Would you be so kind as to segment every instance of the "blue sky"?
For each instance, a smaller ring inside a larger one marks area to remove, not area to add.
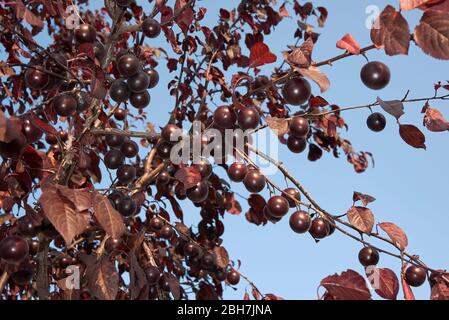
[[[349,138],[357,150],[365,150],[374,153],[375,165],[362,174],[356,174],[343,155],[339,160],[326,153],[319,162],[308,162],[306,154],[292,155],[284,146],[280,147],[280,159],[314,197],[323,208],[336,214],[344,213],[352,204],[352,191],[359,191],[376,197],[377,201],[370,205],[377,222],[391,221],[396,223],[407,232],[409,240],[409,252],[419,255],[430,266],[443,269],[449,265],[449,257],[446,245],[449,239],[447,228],[449,217],[446,203],[448,174],[446,168],[449,158],[447,149],[449,138],[448,133],[430,133],[422,127],[421,103],[407,105],[401,121],[421,127],[426,135],[427,151],[414,149],[405,144],[399,136],[397,124],[391,116],[386,115],[388,122],[386,129],[380,133],[373,133],[365,126],[369,110],[354,110],[343,114],[350,130],[343,135]],[[351,268],[363,274],[363,268],[358,264],[357,253],[361,247],[359,243],[337,233],[317,244],[309,235],[295,235],[289,228],[287,218],[277,224],[258,227],[247,222],[243,214],[236,216],[226,215],[224,221],[226,228],[224,243],[232,259],[242,259],[241,272],[246,275],[265,293],[271,292],[288,299],[315,299],[317,287],[321,279],[331,274]],[[412,44],[409,56],[388,57],[381,51],[369,52],[369,60],[380,60],[389,65],[392,73],[392,81],[386,89],[376,92],[364,87],[359,78],[360,69],[366,61],[363,57],[352,57],[322,68],[332,82],[330,90],[323,95],[327,100],[340,106],[358,105],[373,102],[378,95],[385,100],[402,98],[406,91],[410,89],[410,97],[427,97],[433,95],[433,84],[439,80],[448,80],[448,62],[434,60]],[[381,10],[388,4],[399,6],[399,0],[382,1],[347,0],[343,1],[312,1],[316,5],[325,6],[330,12],[325,28],[317,30],[322,33],[313,55],[315,62],[342,53],[334,45],[345,33],[351,33],[362,46],[370,44],[369,31],[365,26],[367,6],[375,4]],[[175,74],[168,74],[163,60],[158,68],[161,78],[159,86],[151,91],[152,103],[148,110],[149,118],[153,123],[162,124],[168,120],[168,111],[174,103],[174,99],[167,95],[167,84]],[[293,34],[296,24],[295,18],[286,18],[265,41],[280,60],[287,45],[294,43]],[[221,1],[201,0],[200,5],[208,8],[206,19],[210,26],[217,21],[220,6],[227,8],[235,7],[240,2],[235,0]],[[183,206],[186,224],[197,222],[200,212],[186,202]],[[242,281],[237,291],[227,288],[224,295],[226,299],[239,299],[243,297],[246,284]],[[382,255],[379,265],[399,272],[400,264],[398,260]],[[429,298],[429,287],[425,285],[415,291],[417,298]],[[449,118],[447,102],[432,102],[433,107],[438,108]],[[404,13],[413,26],[418,21],[420,11]],[[161,39],[148,41],[152,46],[161,46],[170,51],[170,46]],[[279,173],[273,178],[280,186],[286,184]],[[234,191],[245,194],[242,185],[232,184]],[[319,89],[313,85],[314,94],[319,94]],[[293,14],[290,4],[287,8]],[[150,12],[148,4],[145,11]],[[271,66],[263,70],[271,70]]]

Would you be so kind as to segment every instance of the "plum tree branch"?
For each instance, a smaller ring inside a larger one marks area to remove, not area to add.
[[[338,231],[366,245],[372,246],[382,252],[412,264],[422,267],[431,272],[436,272],[434,269],[430,268],[423,263],[414,255],[408,253],[400,248],[392,241],[375,233],[365,233],[369,236],[387,243],[398,249],[401,253],[401,255],[390,252],[372,245],[368,242],[353,235],[338,226],[335,222],[337,222],[360,233],[360,231],[351,224],[344,221],[340,218],[331,214],[319,206],[318,204],[304,188],[295,177],[294,177],[287,171],[283,165],[248,143],[244,145],[259,156],[273,164],[281,171],[283,175],[293,183],[310,202],[311,204],[310,208],[316,212],[322,217],[335,226]],[[269,180],[270,184],[284,194],[283,190]],[[296,202],[302,206],[303,203],[291,197]],[[243,153],[248,160],[249,157],[243,152]],[[402,256],[405,256],[409,259],[406,259]],[[257,167],[253,162],[252,164]]]

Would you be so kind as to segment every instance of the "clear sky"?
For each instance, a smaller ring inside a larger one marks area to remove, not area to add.
[[[430,266],[443,269],[449,266],[448,235],[447,183],[449,175],[446,169],[449,158],[447,148],[449,141],[449,133],[431,133],[422,127],[421,103],[406,105],[406,114],[401,118],[402,123],[410,123],[422,128],[426,136],[427,151],[414,149],[405,144],[399,136],[397,124],[391,116],[386,115],[388,122],[386,129],[380,133],[373,133],[365,126],[369,110],[355,110],[343,114],[349,126],[349,131],[342,134],[351,140],[355,149],[373,152],[376,166],[361,174],[356,174],[343,155],[339,160],[326,153],[319,162],[308,162],[306,154],[292,155],[285,146],[280,147],[280,159],[314,197],[323,208],[336,214],[344,213],[352,204],[352,191],[359,191],[376,197],[377,201],[370,205],[377,222],[391,221],[396,223],[406,231],[409,239],[409,252],[417,254]],[[358,264],[357,254],[361,246],[353,240],[337,233],[317,244],[309,235],[296,235],[290,230],[287,218],[277,224],[258,227],[247,222],[243,213],[239,216],[226,215],[224,219],[226,230],[223,241],[232,259],[242,259],[241,272],[246,275],[265,293],[271,292],[288,299],[315,299],[317,287],[321,279],[331,274],[351,268],[363,274],[363,268]],[[322,68],[332,82],[330,90],[323,95],[328,101],[343,106],[359,105],[373,102],[378,94],[384,100],[402,98],[409,88],[411,97],[427,97],[433,95],[433,85],[436,81],[449,79],[449,66],[447,62],[434,60],[412,44],[409,56],[388,57],[381,51],[368,53],[369,59],[382,61],[389,65],[392,73],[392,81],[387,88],[379,92],[369,90],[360,82],[359,73],[366,60],[362,57],[352,57]],[[329,17],[324,29],[318,29],[322,34],[312,57],[316,62],[343,52],[334,45],[345,33],[351,33],[362,46],[370,44],[369,30],[364,26],[367,18],[366,8],[374,3],[382,10],[388,3],[399,7],[399,0],[380,1],[347,0],[343,1],[312,1],[317,5],[322,5],[329,9]],[[151,91],[152,101],[148,111],[150,120],[157,124],[164,124],[168,118],[168,112],[174,104],[174,99],[167,95],[167,84],[174,77],[165,70],[165,62],[161,61],[158,71],[162,75],[159,87]],[[287,44],[294,44],[293,33],[297,23],[293,18],[286,18],[265,41],[280,60]],[[222,6],[229,8],[237,6],[240,1],[232,0],[225,1],[201,0],[200,5],[208,8],[206,22],[215,23],[218,17],[218,9]],[[197,221],[200,212],[186,202],[184,215],[187,224]],[[379,266],[388,267],[399,272],[401,262],[382,254]],[[246,284],[242,281],[237,291],[227,288],[223,297],[242,299]],[[427,284],[415,291],[417,298],[428,298],[430,290]],[[438,108],[449,118],[448,101],[444,103],[436,102],[431,105]],[[418,21],[420,12],[408,12],[404,15],[414,24]],[[155,46],[161,46],[170,51],[170,46],[161,39],[149,43]],[[246,194],[242,185],[232,184],[234,190]],[[280,185],[284,185],[283,177],[279,174],[273,179]],[[320,90],[314,85],[314,93],[318,94]],[[243,207],[247,209],[246,202],[242,200]],[[288,5],[288,10],[293,14],[292,7]]]

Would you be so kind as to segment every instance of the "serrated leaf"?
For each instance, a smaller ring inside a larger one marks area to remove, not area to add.
[[[379,296],[385,299],[396,300],[399,290],[399,282],[398,278],[394,272],[390,269],[386,268],[368,267],[366,271],[368,279],[372,287]]]
[[[90,277],[91,281],[90,285],[90,289],[92,293],[97,299],[104,300],[113,300],[117,297],[119,282],[119,275],[113,262],[111,262],[107,256],[102,256],[93,267],[92,273]]]
[[[402,16],[401,12],[398,12],[392,5],[388,5],[383,11],[375,23],[371,31],[371,38],[374,44],[378,47],[384,47],[387,55],[408,54],[410,43],[410,29],[407,20]]]
[[[449,58],[449,15],[445,12],[433,10],[427,10],[424,14],[419,24],[415,29],[414,36],[415,41],[418,45],[425,53],[430,55],[434,58],[448,60]]]
[[[388,222],[383,222],[385,223],[379,223],[378,225],[381,229],[385,231],[389,237],[401,250],[405,250],[405,249],[408,245],[408,239],[404,231],[399,227],[396,224]]]
[[[329,294],[337,299],[342,300],[368,300],[371,298],[371,294],[367,286],[364,278],[359,274],[353,270],[349,269],[340,275],[336,274],[329,276],[325,278],[320,282],[320,286],[323,286],[327,290]]]
[[[78,212],[72,202],[60,194],[57,188],[53,187],[43,189],[42,197],[39,200],[45,215],[64,239],[67,245],[70,245],[75,237],[83,232],[89,223],[90,215],[84,212]]]
[[[377,101],[384,111],[385,111],[393,116],[398,120],[404,113],[405,115],[404,109],[404,105],[401,101],[397,100],[389,101],[384,101],[379,97],[377,97]]]
[[[117,210],[115,210],[108,198],[98,193],[94,194],[94,215],[98,221],[100,225],[111,237],[116,238],[120,238],[125,231],[125,227],[122,216],[120,214]]]
[[[347,213],[348,220],[349,220],[352,225],[360,231],[368,234],[371,233],[372,229],[374,225],[374,216],[371,211],[370,209],[363,207],[352,206]]]

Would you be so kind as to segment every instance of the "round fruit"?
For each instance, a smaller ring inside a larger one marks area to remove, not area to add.
[[[389,84],[391,76],[389,68],[382,62],[375,61],[367,63],[362,69],[361,72],[361,79],[364,84],[369,88],[375,90],[379,90],[385,88]]]
[[[130,139],[126,139],[121,146],[121,151],[125,157],[130,158],[132,158],[136,156],[139,151],[139,147],[136,142]]]
[[[193,202],[195,203],[199,203],[204,201],[207,199],[209,192],[209,188],[207,182],[199,182],[195,187],[188,189],[186,193],[188,198]]]
[[[146,107],[150,104],[151,99],[150,94],[146,91],[142,91],[144,92],[130,94],[132,95],[130,97],[130,102],[132,106],[138,109],[142,109]]]
[[[159,285],[160,289],[161,289],[166,292],[170,292],[171,290],[170,281],[169,281],[167,276],[163,275],[162,275],[159,281]]]
[[[60,267],[64,269],[71,265],[72,259],[72,257],[65,255],[61,256],[58,261]]]
[[[125,120],[126,116],[126,110],[124,109],[118,108],[114,113],[114,118],[119,121],[121,121]]]
[[[299,138],[292,135],[290,135],[287,140],[287,146],[290,151],[294,153],[299,153],[303,152],[306,148],[307,146],[307,142],[305,138]]]
[[[266,184],[266,179],[264,175],[257,170],[255,169],[250,169],[252,170],[248,170],[243,182],[247,190],[252,193],[257,193],[261,191],[265,188]]]
[[[140,71],[135,75],[127,80],[127,83],[130,90],[135,93],[139,93],[144,91],[148,88],[150,81],[150,79],[146,72]]]
[[[63,141],[66,142],[68,139],[68,132],[63,130],[59,130],[61,131],[58,131],[59,138]]]
[[[164,221],[160,218],[156,216],[156,217],[151,218],[150,222],[150,226],[152,230],[157,231],[161,230],[164,225]]]
[[[217,270],[215,270],[215,276],[216,280],[220,281],[221,282],[227,279],[227,272],[224,270],[220,268],[217,268]]]
[[[308,101],[311,95],[311,87],[308,81],[301,77],[293,78],[287,81],[282,89],[282,94],[285,100],[288,104],[295,105],[301,105]]]
[[[408,267],[405,272],[405,279],[406,281],[410,286],[417,287],[421,286],[426,280],[427,276],[426,271],[424,268],[413,265],[409,267]]]
[[[39,241],[37,240],[30,240],[28,241],[29,251],[29,255],[33,256],[36,255],[39,250]]]
[[[212,270],[215,268],[216,264],[216,256],[213,254],[207,253],[202,257],[201,262],[201,266],[206,270]]]
[[[290,216],[289,224],[292,230],[297,233],[301,234],[307,232],[310,228],[312,223],[310,215],[307,212],[303,211],[297,211]]]
[[[26,259],[29,253],[29,249],[28,242],[24,239],[18,236],[9,236],[5,238],[0,242],[0,258],[6,262],[12,264],[19,264]]]
[[[377,264],[379,260],[379,252],[374,248],[368,246],[363,248],[359,251],[358,257],[359,261],[364,267],[373,266]]]
[[[179,141],[179,138],[182,132],[180,128],[174,124],[168,124],[162,129],[161,133],[161,137],[164,141],[169,142],[175,143]]]
[[[125,164],[125,165],[120,166],[117,171],[117,177],[120,182],[124,184],[127,184],[131,182],[135,179],[136,175],[136,168],[133,166]]]
[[[77,110],[78,112],[82,112],[88,109],[91,103],[92,99],[92,98],[88,93],[83,91],[80,91],[76,93],[75,98],[77,102]]]
[[[294,136],[299,138],[306,137],[309,132],[309,124],[308,120],[302,117],[298,116],[297,116],[290,120],[289,127],[290,134]]]
[[[148,266],[145,270],[145,272],[149,286],[155,286],[158,282],[160,278],[160,269],[155,266]]]
[[[284,197],[280,196],[273,196],[268,200],[267,205],[267,207],[268,213],[272,216],[276,218],[281,218],[287,214],[289,209],[289,204],[287,200]]]
[[[18,229],[21,235],[32,238],[33,237],[35,237],[38,233],[38,224],[32,220],[29,216],[25,216],[18,220]]]
[[[235,270],[231,270],[227,275],[227,280],[229,284],[233,285],[237,285],[239,283],[240,279],[240,274]]]
[[[113,170],[117,169],[123,165],[125,160],[124,155],[120,151],[115,149],[111,149],[111,150],[107,152],[104,158],[104,160],[106,167]]]
[[[246,175],[248,171],[246,164],[242,163],[238,163],[236,162],[232,164],[231,164],[228,169],[228,175],[231,180],[235,182],[242,182],[245,178]]]
[[[112,100],[118,103],[127,101],[129,99],[130,95],[130,91],[128,86],[126,82],[122,79],[116,79],[112,84],[109,90],[109,94]]]
[[[328,235],[329,231],[329,227],[327,222],[322,218],[317,218],[312,221],[312,223],[309,232],[315,239],[321,239],[325,238]]]
[[[197,163],[193,164],[192,167],[196,168],[199,172],[200,173],[202,178],[204,179],[208,179],[211,176],[212,172],[212,167],[211,163],[207,160],[206,159],[202,159]]]
[[[157,178],[157,182],[162,185],[166,185],[167,184],[170,182],[171,178],[170,174],[165,170],[160,173]]]
[[[105,249],[107,253],[111,253],[118,248],[118,247],[121,243],[121,240],[117,238],[111,237],[110,237],[106,240],[105,245]]]
[[[117,191],[113,191],[112,193],[108,195],[108,197],[114,207],[115,208],[117,209],[120,202],[120,201],[124,196],[121,192]]]
[[[138,59],[135,55],[131,54],[125,54],[118,59],[117,64],[117,68],[120,74],[125,77],[129,78],[137,74],[139,70],[140,66],[139,60]]]
[[[285,192],[281,195],[288,201],[290,209],[291,208],[295,208],[297,206],[297,202],[293,200],[295,199],[298,201],[300,201],[300,194],[298,190],[294,188],[287,188],[283,190]],[[288,195],[290,196],[287,196]]]
[[[53,108],[57,115],[65,117],[70,115],[75,111],[77,107],[77,103],[76,99],[72,96],[67,94],[63,94],[56,96],[53,100]]]
[[[58,143],[58,140],[56,136],[57,135],[47,134],[46,133],[45,140],[48,144],[53,145]]]
[[[89,43],[93,43],[96,39],[96,31],[94,27],[88,24],[81,24],[75,31],[75,36],[76,40],[80,43],[84,43],[88,42]]]
[[[188,242],[184,247],[184,252],[186,256],[190,257],[194,257],[198,255],[199,255],[200,251],[199,247],[195,244],[191,242]]]
[[[164,141],[157,144],[156,149],[157,153],[162,159],[166,159],[170,158],[170,155],[172,146],[173,145],[168,142]]]
[[[377,113],[372,113],[367,119],[367,125],[369,129],[375,132],[379,132],[383,130],[386,126],[386,119],[384,115],[380,113],[376,112]]]
[[[165,239],[169,240],[173,237],[174,233],[173,228],[169,225],[164,225],[159,232],[160,232],[160,236]]]
[[[22,129],[28,143],[34,143],[40,140],[43,134],[43,133],[40,128],[36,126],[29,119],[25,119],[23,124]]]
[[[137,209],[137,205],[135,201],[130,197],[128,196],[124,196],[120,201],[118,205],[118,210],[120,213],[122,215],[126,217],[133,215],[136,211]]]
[[[25,73],[24,79],[27,86],[35,90],[40,90],[44,88],[49,84],[50,80],[50,78],[48,74],[38,69],[30,68],[28,68]]]
[[[251,107],[249,107],[242,109],[238,114],[238,123],[239,125],[243,130],[254,129],[258,127],[260,121],[260,117],[259,113],[255,108]]]
[[[228,129],[233,128],[237,119],[237,116],[233,108],[232,108],[228,106],[221,106],[216,109],[213,115],[213,120],[215,124],[216,125],[220,128],[224,129]]]
[[[159,22],[158,22],[154,19],[150,18],[146,18],[142,23],[141,28],[142,26],[142,31],[145,36],[150,38],[154,38],[158,37],[161,31],[161,26]]]
[[[148,88],[150,89],[155,87],[158,84],[159,80],[159,76],[158,72],[154,69],[147,69],[145,71],[149,77],[149,79],[150,79]]]
[[[125,140],[126,137],[122,135],[106,135],[105,140],[106,144],[111,147],[118,147],[122,145]]]

